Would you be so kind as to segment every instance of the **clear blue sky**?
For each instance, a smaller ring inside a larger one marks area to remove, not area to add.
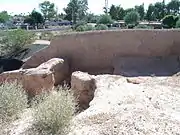
[[[45,0],[0,0],[0,11],[6,10],[7,11],[10,13],[12,13],[13,11],[14,14],[25,13],[31,12],[34,8],[38,9],[38,4],[44,1]],[[130,8],[136,6],[134,5],[139,5],[143,3],[145,4],[145,8],[147,8],[150,3],[154,3],[158,1],[163,1],[161,0],[109,0],[109,7],[112,4],[118,5],[122,5],[122,7],[126,8]],[[103,12],[104,2],[106,0],[88,0],[89,6],[89,11],[96,14],[101,14]],[[59,12],[62,12],[64,6],[65,8],[70,0],[50,0],[48,1],[54,2],[57,6],[59,10]],[[166,2],[170,1],[171,0],[166,0]]]

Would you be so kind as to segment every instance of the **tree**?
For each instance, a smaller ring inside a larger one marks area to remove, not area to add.
[[[136,9],[132,8],[129,8],[125,10],[125,16],[130,12],[134,11]]]
[[[95,23],[99,20],[99,16],[95,15],[92,13],[88,13],[85,18],[85,21],[89,23]]]
[[[180,1],[178,0],[172,0],[167,4],[167,8],[168,14],[172,14],[175,15],[179,14],[180,6]]]
[[[66,14],[65,20],[66,19],[70,21],[73,20],[73,24],[76,24],[78,18],[79,19],[81,20],[85,18],[86,13],[88,9],[88,4],[87,0],[71,0],[68,4],[66,8],[64,8],[64,10]]]
[[[179,18],[176,16],[172,15],[168,15],[164,17],[162,22],[163,26],[163,27],[168,28],[175,28],[176,24],[176,22],[177,22]]]
[[[124,18],[124,20],[126,24],[137,24],[140,18],[139,13],[135,11],[132,11],[128,13]]]
[[[43,24],[44,23],[44,19],[41,13],[37,12],[38,11],[33,10],[31,14],[29,16],[28,15],[24,21],[24,23],[27,23],[31,25],[36,26],[37,26],[38,28],[39,24]]]
[[[164,16],[164,11],[165,9],[163,4],[165,3],[162,2],[156,2],[154,5],[154,15],[156,19],[160,21]]]
[[[49,20],[53,18],[54,18],[57,13],[57,10],[55,8],[55,4],[48,1],[44,1],[44,2],[39,4],[40,9],[43,15],[45,20]]]
[[[156,19],[155,18],[154,12],[155,8],[154,5],[150,4],[148,7],[147,14],[146,12],[146,17],[145,17],[148,21],[152,21]]]
[[[119,6],[112,5],[110,8],[109,14],[111,15],[112,19],[117,20],[122,20],[124,18],[125,12],[123,8],[119,5]]]
[[[116,6],[115,5],[111,5],[109,12],[109,13],[112,18],[112,19],[117,20],[117,11],[118,13]]]
[[[144,2],[143,4],[139,6],[135,6],[135,10],[139,13],[140,17],[140,20],[143,20],[145,15]]]
[[[0,13],[0,23],[4,23],[9,20],[9,16],[10,17],[7,12],[8,11],[3,11],[1,12]]]
[[[16,29],[18,30],[7,31],[2,34],[4,34],[2,38],[1,36],[0,45],[1,43],[0,50],[1,50],[0,53],[2,50],[2,55],[10,54],[8,55],[10,55],[16,52],[21,50],[24,46],[31,44],[33,41],[34,43],[35,37],[34,39],[34,34],[28,31],[20,29]]]
[[[100,18],[97,23],[100,24],[109,24],[113,23],[113,21],[110,15],[106,14],[102,15],[101,14]]]
[[[120,6],[116,7],[117,9],[117,20],[123,20],[125,16],[125,10]]]

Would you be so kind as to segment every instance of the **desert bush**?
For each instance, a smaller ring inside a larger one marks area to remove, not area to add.
[[[0,41],[0,45],[1,55],[14,53],[15,52],[21,50],[25,46],[30,44],[35,40],[34,37],[34,33],[26,31],[27,30],[18,29],[17,30],[13,30],[4,32],[4,34],[5,35],[1,36]]]
[[[81,25],[77,27],[76,30],[77,31],[81,32],[82,31],[89,31],[94,30],[93,26],[91,25]]]
[[[70,122],[75,112],[76,108],[75,109],[76,103],[72,93],[69,92],[69,90],[63,90],[62,88],[58,88],[58,91],[50,94],[44,94],[36,97],[34,101],[36,102],[33,105],[32,103],[34,110],[35,108],[34,117],[35,121],[34,128],[36,132],[37,130],[39,134],[48,135],[50,134],[57,135],[55,134],[62,135],[60,134],[64,135],[68,132],[68,128],[70,124]]]
[[[162,21],[163,27],[166,28],[174,28],[176,25],[177,20],[178,22],[178,17],[173,15],[168,15],[164,17]]]
[[[105,14],[100,16],[98,22],[97,20],[97,24],[112,24],[113,22],[113,21],[110,15]]]
[[[135,25],[135,29],[153,29],[153,27],[141,24],[140,24],[136,26]]]
[[[128,13],[127,14],[124,18],[125,23],[128,24],[137,24],[140,19],[140,17],[139,13],[135,11],[132,11]]]
[[[28,107],[28,102],[26,93],[22,87],[22,85],[21,85],[16,82],[8,83],[7,82],[0,85],[0,125],[2,121],[3,122],[7,122],[13,120],[20,112]]]
[[[107,30],[108,28],[108,26],[103,24],[99,24],[94,28],[97,30]]]

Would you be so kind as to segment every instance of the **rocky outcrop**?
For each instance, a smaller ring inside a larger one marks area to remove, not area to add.
[[[96,87],[94,78],[92,77],[94,76],[92,76],[87,73],[83,73],[83,72],[78,71],[73,73],[72,72],[71,81],[71,89],[73,90],[75,95],[78,99],[80,107],[80,109],[87,109],[89,106],[90,101],[93,99],[94,95],[94,91]]]
[[[31,95],[39,94],[43,90],[47,90],[45,91],[51,90],[55,87],[53,86],[56,85],[59,83],[60,83],[65,80],[68,69],[67,64],[65,67],[64,61],[63,59],[55,58],[52,59],[44,63],[38,67],[37,68],[25,69],[18,70],[7,72],[0,74],[0,83],[2,83],[6,81],[15,81],[15,80],[22,84],[25,90]]]

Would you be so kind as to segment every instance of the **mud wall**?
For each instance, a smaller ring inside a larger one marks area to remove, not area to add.
[[[116,59],[122,56],[129,56],[134,57],[139,56],[143,57],[150,56],[161,56],[180,55],[180,30],[120,30],[116,31],[99,31],[80,33],[73,33],[65,35],[61,35],[52,41],[49,47],[38,52],[28,60],[23,66],[23,68],[27,68],[36,67],[42,63],[52,58],[57,57],[68,59],[69,63],[71,67],[72,71],[79,70],[88,72],[92,73],[99,72],[106,73],[112,72],[113,68],[116,63]]]

